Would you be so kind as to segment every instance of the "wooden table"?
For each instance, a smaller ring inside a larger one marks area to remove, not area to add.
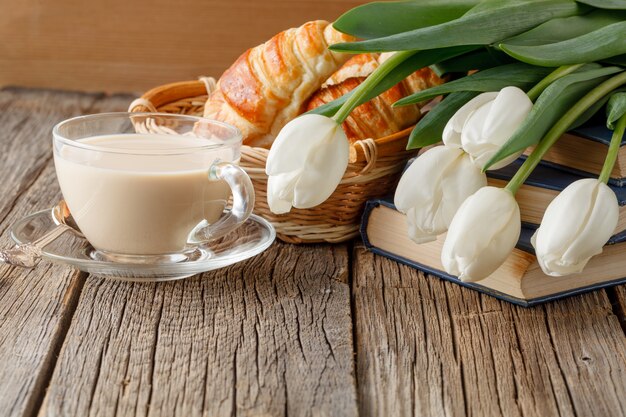
[[[626,416],[626,286],[603,290],[526,310],[423,274],[365,251],[357,241],[351,244],[294,246],[276,242],[268,251],[241,264],[182,281],[162,284],[137,284],[109,281],[43,262],[31,271],[0,265],[0,416],[9,416],[462,416]],[[7,88],[0,91],[0,245],[9,246],[8,227],[25,214],[52,206],[60,198],[51,157],[51,127],[58,121],[77,114],[125,110],[132,97]]]

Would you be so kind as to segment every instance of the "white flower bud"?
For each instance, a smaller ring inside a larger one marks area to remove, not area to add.
[[[505,87],[499,92],[489,92],[480,94],[460,108],[448,122],[444,129],[443,140],[446,145],[460,147],[470,154],[475,162],[482,168],[496,152],[503,146],[525,119],[534,105],[524,91],[516,87]],[[519,157],[523,150],[493,165],[490,170],[501,168],[509,164]]]
[[[447,273],[458,276],[462,281],[476,281],[486,278],[502,265],[516,245],[518,241],[521,229],[521,223],[519,207],[512,193],[506,189],[488,186],[480,189],[463,203],[452,220],[442,251],[441,260]]]
[[[270,210],[277,214],[289,212],[293,208],[310,208],[320,204],[331,196],[344,174],[348,164],[349,154],[349,142],[340,124],[330,118],[319,115],[311,114],[301,116],[289,122],[280,132],[275,140],[269,153],[266,165],[266,172],[268,179],[267,199]]]
[[[434,240],[440,234],[446,231],[456,212],[464,200],[480,188],[486,186],[487,182],[485,174],[471,161],[469,155],[460,149],[446,146],[440,146],[430,149],[419,156],[405,172],[399,182],[394,199],[394,204],[399,211],[407,215],[409,237],[418,244]]]
[[[603,247],[615,231],[619,215],[619,206],[615,193],[605,184],[595,179],[584,179],[575,182],[566,187],[550,204],[546,210],[540,226],[533,236],[531,242],[536,251],[536,255],[542,269],[547,275],[560,276],[581,272],[591,257],[602,252]]]

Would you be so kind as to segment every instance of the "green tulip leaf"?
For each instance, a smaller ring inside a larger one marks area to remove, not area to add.
[[[483,70],[514,62],[518,62],[506,54],[491,47],[484,47],[480,49],[430,66],[440,77],[452,73],[466,73],[473,70]]]
[[[343,14],[333,23],[333,27],[341,32],[349,34],[359,38],[369,39],[383,37],[443,23],[459,18],[477,4],[481,0],[455,0],[442,2],[441,0],[424,0],[416,1],[371,2],[354,8]]]
[[[617,94],[626,91],[626,88],[618,88],[611,93],[606,95],[597,101],[582,114],[575,121],[569,128],[571,130],[583,125],[595,115],[609,100],[612,94]],[[607,127],[608,125],[608,118],[607,120]]]
[[[550,68],[533,66],[521,63],[514,63],[484,70],[468,76],[434,87],[413,94],[397,101],[393,106],[400,106],[418,103],[438,96],[455,92],[468,91],[482,92],[493,91],[498,91],[507,86],[516,86],[524,90],[528,90],[552,71]]]
[[[616,129],[615,128],[615,123],[622,117],[626,114],[626,92],[618,92],[612,94],[608,100],[607,111],[607,127],[612,130]]]
[[[579,37],[612,24],[626,20],[626,13],[602,10],[596,10],[583,16],[573,16],[553,19],[542,24],[528,31],[500,42],[507,46],[538,46],[560,42]]]
[[[431,110],[420,120],[412,131],[409,138],[407,149],[416,149],[434,144],[442,140],[442,134],[447,122],[456,112],[459,109],[470,100],[478,95],[478,92],[457,92],[451,94],[446,97]]]
[[[550,66],[557,66],[597,61],[626,53],[626,20],[618,23],[614,23],[583,35],[563,41],[536,46],[528,46],[501,44],[500,48],[514,58],[533,65]]]
[[[626,0],[576,0],[580,3],[586,4],[597,8],[606,9],[626,9]]]
[[[570,16],[582,13],[586,8],[570,0],[519,1],[501,0],[492,0],[478,5],[478,11],[470,11],[460,18],[447,22],[379,38],[356,42],[334,44],[329,48],[338,52],[350,52],[354,53],[411,50],[423,50],[456,46],[461,45],[488,45],[516,35],[554,18]]]
[[[609,96],[607,95],[594,103],[594,104],[582,113],[572,124],[568,129],[569,130],[574,129],[583,125],[589,120],[608,102]]]
[[[374,86],[370,92],[359,103],[359,105],[364,103],[381,94],[400,82],[412,73],[420,69],[449,58],[463,54],[475,48],[464,46],[460,47],[446,48],[434,50],[422,51],[418,52],[407,59],[389,72],[381,82]],[[332,101],[310,111],[307,113],[314,114],[319,114],[332,117],[353,93],[349,92],[344,95]]]
[[[524,121],[495,155],[485,164],[485,169],[505,158],[538,143],[552,126],[589,91],[607,79],[609,75],[622,71],[620,67],[608,67],[604,68],[597,64],[590,64],[584,66],[574,73],[565,76],[555,81],[545,89],[535,102],[531,111]]]

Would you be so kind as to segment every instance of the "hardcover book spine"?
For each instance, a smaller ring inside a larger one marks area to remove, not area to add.
[[[439,278],[480,292],[511,303],[525,307],[528,307],[544,300],[536,300],[528,301],[499,292],[476,284],[463,282],[457,278],[444,272],[415,262],[411,260],[386,251],[371,244],[368,235],[368,224],[372,211],[382,205],[391,208],[395,210],[395,206],[390,201],[382,199],[376,199],[367,201],[362,218],[360,229],[361,238],[367,250],[376,254],[416,269]]]
[[[369,240],[367,232],[367,228],[369,220],[370,215],[373,209],[379,206],[382,201],[378,199],[373,200],[367,200],[362,217],[359,231],[363,242],[366,249],[371,251],[373,248]]]
[[[441,270],[435,269],[387,251],[373,245],[370,240],[368,234],[368,226],[372,211],[376,209],[382,205],[391,208],[395,210],[395,206],[388,200],[378,199],[368,201],[363,214],[360,230],[361,236],[366,249],[376,254],[408,266],[433,276],[480,292],[511,303],[525,307],[529,307],[551,301],[603,288],[625,283],[626,278],[620,278],[578,288],[570,289],[539,297],[530,299],[524,299],[515,297],[478,284],[462,282],[456,277],[450,275]],[[532,230],[527,229],[523,229],[523,234],[527,234],[528,239],[532,233]],[[526,237],[522,236],[522,240]]]

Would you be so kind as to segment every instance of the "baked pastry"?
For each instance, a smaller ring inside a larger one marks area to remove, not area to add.
[[[442,84],[443,80],[439,77],[429,68],[423,68],[413,73],[404,80],[372,100],[355,108],[344,122],[342,126],[348,138],[352,142],[367,138],[377,138],[393,134],[416,123],[420,117],[422,104],[411,105],[393,108],[392,104],[402,98],[414,93],[436,85]],[[362,54],[353,57],[341,68],[327,80],[324,87],[314,94],[308,103],[307,110],[311,110],[338,98],[355,88],[386,58],[385,54]]]
[[[350,78],[360,77],[364,78],[370,75],[379,65],[379,54],[359,54],[353,56],[349,59],[334,73],[325,81],[323,87],[325,87],[338,84]]]
[[[335,43],[351,41],[355,39],[337,31],[327,22],[319,20],[306,23],[298,28],[289,29],[278,34],[265,43],[246,51],[220,78],[214,91],[205,105],[204,116],[233,124],[242,131],[245,145],[270,147],[273,140],[283,126],[302,112],[309,98],[331,74],[335,72],[351,55],[330,52],[328,46]]]

